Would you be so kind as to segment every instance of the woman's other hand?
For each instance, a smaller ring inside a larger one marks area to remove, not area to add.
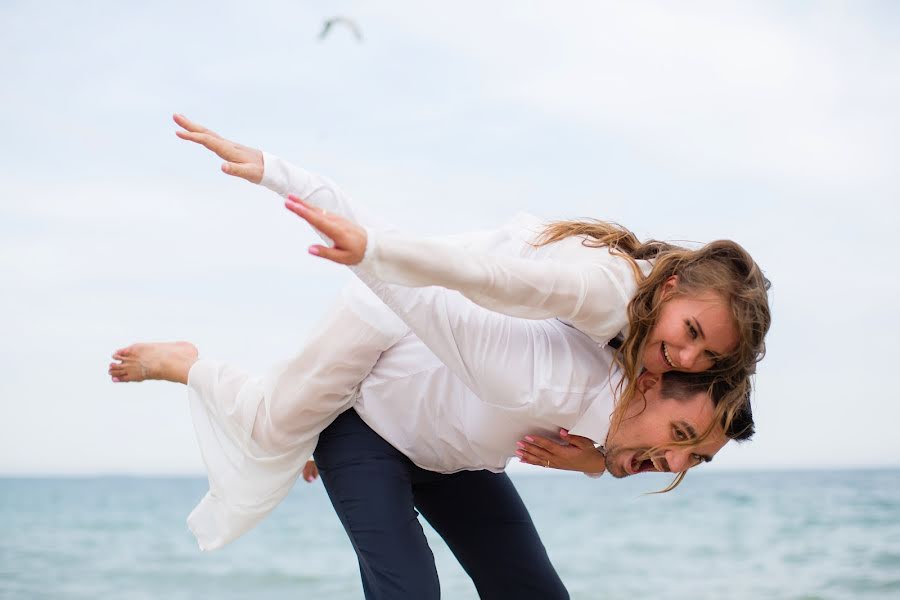
[[[316,480],[319,474],[316,464],[313,460],[309,460],[304,466],[302,473],[302,477],[306,482],[311,483]]]
[[[174,114],[173,119],[183,129],[175,132],[178,137],[201,145],[210,150],[225,161],[220,168],[226,174],[242,178],[257,185],[262,179],[264,168],[263,153],[258,149],[247,147],[225,139],[213,131],[191,121],[181,114]]]
[[[323,209],[310,205],[294,195],[289,195],[285,203],[286,208],[308,222],[313,227],[333,241],[333,248],[316,244],[309,248],[310,254],[324,258],[340,264],[349,265],[355,265],[362,261],[367,245],[367,234],[365,229],[357,224],[339,215],[327,213]]]
[[[578,471],[590,474],[599,474],[604,472],[606,468],[604,456],[596,449],[592,440],[581,436],[571,435],[564,429],[560,429],[560,442],[540,436],[527,436],[517,444],[518,448],[516,453],[522,462],[534,465],[564,470]]]

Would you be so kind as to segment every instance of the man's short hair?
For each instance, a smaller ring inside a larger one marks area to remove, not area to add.
[[[723,402],[732,402],[738,404],[736,410],[731,411],[723,410],[722,423],[728,438],[738,441],[743,441],[751,439],[755,432],[755,424],[753,420],[750,398],[750,388],[749,381],[745,382],[742,390],[738,390],[732,385],[709,374],[703,373],[689,373],[670,371],[663,374],[661,384],[661,392],[664,397],[668,397],[683,401],[691,398],[700,393],[706,393],[711,397],[714,407],[718,408]],[[730,411],[732,415],[729,421],[728,417]]]

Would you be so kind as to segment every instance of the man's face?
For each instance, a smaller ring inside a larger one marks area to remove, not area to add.
[[[721,427],[717,427],[702,443],[688,446],[675,446],[674,442],[695,439],[706,431],[714,419],[714,405],[706,393],[699,393],[685,400],[662,397],[660,392],[661,384],[647,377],[643,383],[646,406],[638,399],[620,426],[606,440],[606,466],[610,474],[619,478],[647,471],[659,471],[680,472],[708,461],[724,446],[728,439]],[[653,448],[657,448],[652,457],[648,453]]]

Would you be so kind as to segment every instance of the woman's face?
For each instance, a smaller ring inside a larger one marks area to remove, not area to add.
[[[696,295],[676,295],[677,280],[673,278],[665,284],[664,293],[669,297],[661,304],[659,319],[650,333],[643,354],[643,367],[652,373],[659,374],[673,370],[688,372],[700,372],[710,369],[718,359],[734,350],[738,342],[738,334],[728,305],[721,296],[711,291]]]

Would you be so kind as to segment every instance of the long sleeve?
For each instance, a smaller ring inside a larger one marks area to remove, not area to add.
[[[500,406],[521,408],[532,404],[542,391],[562,391],[567,389],[566,381],[553,372],[584,359],[577,356],[579,349],[556,334],[555,328],[561,325],[553,321],[538,321],[521,319],[500,314],[478,306],[455,292],[437,287],[411,288],[383,283],[364,269],[353,268],[361,280],[408,325],[414,334],[483,402]],[[596,348],[589,338],[583,337],[586,345]]]
[[[557,317],[567,321],[599,343],[605,343],[627,326],[626,306],[635,293],[637,284],[633,270],[626,259],[613,255],[605,248],[595,248],[569,244],[563,260],[523,258],[458,247],[441,240],[410,237],[392,233],[382,233],[370,229],[366,253],[361,267],[374,277],[387,283],[418,287],[435,285],[458,291],[474,302],[493,311],[528,319],[544,319]]]
[[[354,204],[350,197],[332,181],[286,161],[274,155],[263,152],[264,167],[263,176],[260,184],[283,197],[292,194],[315,206],[325,209],[331,213],[341,215],[360,225],[386,230],[393,229],[392,225],[387,221]]]
[[[271,155],[264,152],[264,175],[260,184],[283,196],[292,193],[314,205],[345,217],[370,229],[364,268],[375,277],[386,282],[410,287],[439,286],[458,291],[480,306],[508,315],[528,319],[562,318],[599,343],[605,343],[627,327],[626,306],[635,293],[637,284],[631,265],[624,258],[612,255],[607,249],[586,247],[577,242],[565,245],[566,251],[557,256],[538,260],[480,250],[443,239],[412,237],[387,232],[393,229],[388,223],[353,204],[348,195],[330,180]]]

